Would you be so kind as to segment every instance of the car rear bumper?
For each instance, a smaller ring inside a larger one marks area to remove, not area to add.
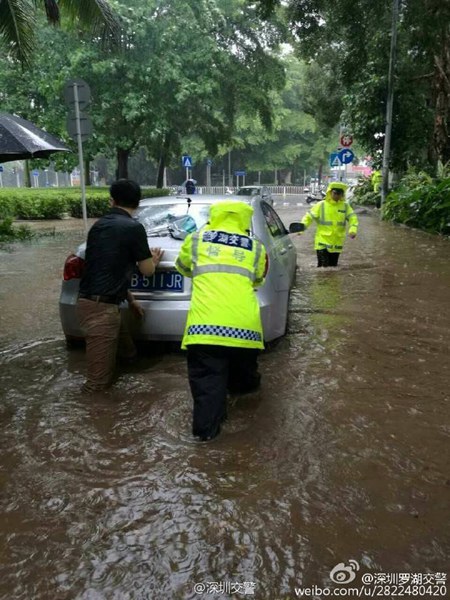
[[[144,317],[140,319],[135,318],[129,311],[126,302],[121,306],[121,310],[133,337],[138,340],[157,341],[182,341],[189,305],[189,301],[149,301],[141,300],[139,302],[144,310]],[[62,327],[65,337],[83,338],[84,334],[80,326],[76,312],[76,303],[77,295],[67,289],[67,281],[60,297],[59,308]],[[279,320],[279,316],[275,314],[273,305],[265,304],[260,298],[261,308],[261,314],[265,341],[270,341],[284,334],[284,330],[276,326]]]

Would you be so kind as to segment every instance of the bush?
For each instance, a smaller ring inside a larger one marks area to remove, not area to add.
[[[17,228],[13,227],[13,221],[12,217],[9,217],[0,222],[0,242],[9,242],[17,240],[21,240],[20,241],[32,238],[34,235],[32,231],[27,227],[22,225]]]
[[[353,188],[353,197],[352,202],[355,204],[362,205],[379,206],[381,197],[380,192],[374,192],[372,184],[370,178],[364,178]]]
[[[44,188],[2,188],[0,192],[0,218],[33,219],[56,219],[61,218],[63,214],[68,212],[72,217],[82,218],[81,188],[54,188],[50,189]],[[88,217],[96,218],[105,214],[109,208],[109,188],[86,188],[86,201]],[[143,190],[143,197],[152,197],[169,195],[169,190],[152,188]]]
[[[108,210],[110,206],[109,199],[109,192],[105,188],[103,191],[95,192],[86,192],[86,204],[87,216],[90,218],[96,218],[105,214]],[[81,194],[76,197],[70,198],[68,202],[69,208],[68,210],[72,217],[82,218],[82,210]]]
[[[411,171],[400,181],[400,184],[389,194],[383,207],[382,215],[383,219],[401,223],[431,232],[450,236],[450,177],[443,173],[443,177],[434,179],[426,173]]]

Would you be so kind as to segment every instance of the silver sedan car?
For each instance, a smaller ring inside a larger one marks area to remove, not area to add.
[[[150,247],[161,247],[164,251],[163,259],[152,277],[145,277],[136,270],[132,278],[130,289],[145,311],[144,319],[135,319],[128,310],[127,302],[122,302],[121,309],[136,340],[177,341],[182,340],[191,294],[191,280],[182,276],[175,268],[175,261],[183,240],[188,233],[199,229],[207,222],[211,204],[225,199],[220,196],[202,195],[186,196],[181,195],[142,199],[134,217],[145,226]],[[227,196],[227,200],[245,201],[254,208],[251,234],[263,243],[267,252],[266,281],[256,292],[260,303],[265,342],[269,342],[283,335],[286,329],[290,291],[295,281],[296,267],[296,249],[281,219],[272,207],[260,197]],[[62,328],[69,347],[84,337],[77,318],[75,309],[84,262],[86,244],[82,244],[65,262],[59,305]]]
[[[268,187],[263,185],[250,185],[248,186],[242,186],[237,190],[236,194],[240,196],[261,196],[261,198],[271,205],[273,205],[273,199],[270,191]]]

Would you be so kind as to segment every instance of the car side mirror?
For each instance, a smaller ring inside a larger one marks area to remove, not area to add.
[[[303,232],[305,229],[305,225],[302,223],[296,222],[289,224],[289,233],[294,233]]]

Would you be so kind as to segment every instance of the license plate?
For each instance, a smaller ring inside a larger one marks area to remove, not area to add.
[[[157,272],[153,275],[149,277],[134,273],[131,280],[131,290],[144,291],[157,291],[178,292],[182,292],[184,288],[184,278],[180,273],[174,272]]]

